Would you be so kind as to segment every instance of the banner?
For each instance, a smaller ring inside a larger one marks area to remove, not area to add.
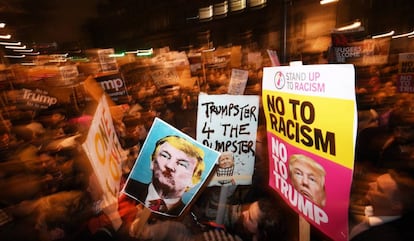
[[[259,100],[259,96],[251,95],[214,95],[200,94],[198,100],[197,133],[197,140],[203,144],[213,149],[222,153],[219,162],[219,166],[209,185],[250,185],[252,182],[252,177],[254,170],[254,166],[256,150],[256,137],[258,121]]]
[[[329,63],[344,63],[353,64],[357,66],[381,65],[387,63],[389,55],[391,40],[391,38],[387,38],[365,39],[361,38],[360,33],[353,33],[343,34],[334,33],[331,35],[332,39],[332,45],[330,50]]]
[[[275,67],[264,68],[262,101],[266,119],[269,156],[269,186],[275,190],[284,199],[287,204],[312,225],[323,232],[334,240],[347,240],[348,234],[348,211],[350,190],[352,179],[357,123],[357,114],[354,85],[355,81],[355,71],[351,64],[332,65],[307,65]]]

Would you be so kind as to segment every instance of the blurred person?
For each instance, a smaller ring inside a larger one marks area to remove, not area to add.
[[[173,215],[179,215],[186,205],[182,199],[183,194],[201,181],[201,176],[205,166],[203,158],[204,158],[204,151],[184,138],[177,136],[166,136],[157,141],[151,157],[150,168],[152,171],[152,180],[150,184],[145,184],[131,178],[127,182],[125,186],[124,192],[131,193],[138,195],[138,199],[148,207],[155,211]]]
[[[389,129],[391,132],[389,137],[381,148],[380,152],[380,156],[376,163],[378,168],[395,168],[397,164],[409,164],[413,165],[414,149],[414,113],[411,101],[404,101],[390,113],[389,122]]]
[[[175,111],[171,108],[167,108],[161,112],[161,119],[162,119],[168,123],[173,126],[177,126],[178,125]]]
[[[412,228],[414,205],[414,182],[412,168],[402,169],[389,170],[378,175],[373,181],[368,184],[369,187],[364,198],[352,205],[354,210],[358,209],[358,205],[365,210],[361,216],[356,212],[354,219],[361,221],[350,229],[350,234],[349,239],[353,241],[366,240],[372,240],[403,241],[414,240],[414,232]]]
[[[390,114],[396,106],[396,102],[398,101],[397,87],[395,85],[392,81],[388,81],[383,84],[382,88],[375,93],[373,95],[373,101],[371,104],[371,108],[375,109],[378,115],[378,125],[386,127],[388,124]]]
[[[5,203],[12,204],[25,200],[37,198],[54,193],[59,191],[77,189],[83,187],[84,179],[84,172],[80,156],[77,148],[67,148],[58,150],[54,149],[49,149],[47,145],[37,147],[33,145],[25,145],[23,149],[18,151],[13,158],[3,163],[0,173],[0,187],[3,191],[0,194],[0,200]]]
[[[86,222],[86,226],[78,235],[76,240],[87,240],[91,241],[115,240],[118,238],[127,236],[129,226],[136,216],[136,202],[125,195],[121,194],[117,197],[112,197],[108,194],[104,193],[102,188],[99,183],[97,176],[92,172],[89,176],[89,181],[87,189],[92,201],[92,206],[93,215]]]
[[[379,125],[379,116],[376,110],[374,109],[369,109],[367,110],[359,110],[358,113],[358,133],[359,133],[365,129],[368,128],[374,127],[378,127]]]
[[[225,240],[262,241],[267,241],[276,239],[285,240],[286,234],[286,228],[284,220],[285,216],[278,203],[272,201],[271,199],[262,198],[254,202],[242,205],[229,205],[227,210],[226,221],[224,225],[214,224],[207,224],[199,223],[195,215],[193,217],[196,224],[188,222],[166,221],[159,221],[152,224],[145,224],[141,232],[138,233],[139,212],[136,220],[131,224],[130,231],[131,236],[139,239],[156,241],[171,240],[177,240],[184,241],[188,240],[205,241]],[[197,225],[195,228],[193,225]]]
[[[368,82],[368,87],[367,85],[368,91],[369,93],[374,94],[378,92],[382,87],[382,83],[380,77],[378,76],[371,76]]]
[[[297,191],[318,205],[323,207],[326,203],[325,183],[325,179],[326,173],[324,169],[321,165],[311,158],[301,154],[295,154],[289,157],[289,171],[291,180],[294,187]]]
[[[1,170],[3,171],[0,184],[0,188],[3,190],[0,194],[0,199],[2,203],[13,204],[29,199],[37,198],[49,192],[48,186],[53,177],[46,172],[44,164],[38,154],[38,147],[30,143],[24,143],[17,148],[10,159],[4,162],[5,166],[13,167],[10,169],[6,168]]]
[[[17,241],[27,241],[31,240],[36,241],[71,240],[71,238],[81,227],[82,223],[89,218],[92,213],[90,206],[90,198],[86,193],[80,190],[72,190],[59,192],[41,197],[36,199],[26,200],[3,209],[13,220],[11,224],[5,229],[0,231],[0,236],[3,241],[5,237]]]
[[[143,121],[138,121],[138,122],[130,124],[127,128],[127,130],[126,135],[119,139],[122,143],[124,148],[130,148],[136,145],[142,146],[147,136],[148,132]]]
[[[230,233],[238,234],[244,241],[252,240],[253,241],[263,241],[272,240],[276,237],[283,241],[286,234],[286,228],[284,225],[284,220],[285,216],[280,206],[274,199],[263,197],[256,201],[243,205],[230,205],[228,209],[227,216],[225,219],[224,225]]]
[[[36,174],[24,173],[17,173],[13,175],[1,178],[0,181],[0,187],[2,191],[0,193],[0,202],[3,204],[14,204],[26,200],[37,198],[43,194],[48,190],[48,185],[53,178],[50,176],[44,176]]]

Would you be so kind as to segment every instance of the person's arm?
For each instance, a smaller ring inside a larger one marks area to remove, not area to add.
[[[123,223],[118,211],[118,201],[115,199],[108,198],[108,197],[104,195],[102,202],[100,202],[100,207],[99,209],[104,213],[111,223],[111,224],[106,225],[102,226],[95,231],[95,232],[88,234],[88,239],[91,241],[109,241],[114,240],[115,235],[116,233],[121,227]]]
[[[104,196],[104,199],[101,205],[102,209],[102,210],[107,216],[111,222],[112,224],[113,229],[116,231],[120,228],[123,222],[119,214],[118,209],[118,200]]]
[[[180,222],[174,221],[158,221],[153,224],[144,223],[143,225],[140,221],[140,216],[139,211],[137,217],[132,223],[129,232],[130,236],[139,239],[155,241],[161,241],[165,240],[172,241],[193,241],[194,239],[189,229],[185,225]],[[144,225],[143,228],[139,226]]]

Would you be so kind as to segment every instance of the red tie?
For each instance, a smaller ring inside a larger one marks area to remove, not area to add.
[[[167,208],[166,207],[166,206],[165,202],[161,199],[157,199],[155,200],[151,200],[149,203],[149,208],[154,211],[158,211],[165,212]]]

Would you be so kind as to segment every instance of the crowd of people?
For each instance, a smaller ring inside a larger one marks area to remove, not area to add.
[[[414,232],[409,228],[409,224],[413,222],[412,217],[412,207],[414,203],[414,171],[413,151],[414,127],[413,97],[412,93],[401,91],[397,64],[383,66],[371,66],[360,68],[357,74],[360,78],[356,88],[359,122],[356,149],[354,172],[350,203],[350,240],[411,240],[414,236]]]
[[[87,106],[80,111],[74,111],[70,103],[45,110],[3,111],[1,123],[0,201],[0,239],[17,241],[90,240],[240,240],[244,241],[297,240],[297,223],[284,203],[271,191],[267,189],[268,164],[266,134],[263,118],[259,120],[255,169],[252,186],[234,186],[227,198],[223,223],[214,222],[221,187],[205,187],[191,204],[189,209],[183,210],[182,194],[192,185],[196,185],[203,168],[201,152],[193,151],[189,154],[185,145],[173,137],[160,140],[152,156],[151,165],[153,180],[150,185],[142,188],[132,179],[126,182],[154,118],[159,117],[190,136],[195,137],[197,92],[209,90],[208,83],[201,87],[197,82],[193,88],[175,89],[170,86],[157,92],[155,86],[148,83],[133,95],[141,100],[116,106],[118,112],[114,119],[115,128],[123,149],[121,189],[143,193],[138,201],[122,192],[115,203],[106,199],[98,184],[89,162],[80,146],[89,128],[93,114],[93,108]],[[412,94],[398,92],[395,72],[383,73],[378,69],[370,68],[356,71],[362,77],[369,76],[368,81],[360,81],[356,89],[359,121],[350,211],[350,240],[412,240],[413,233],[408,225],[412,222],[413,191],[412,172],[414,152],[414,100]],[[290,174],[296,189],[319,205],[324,207],[324,170],[304,156],[293,156],[290,161]],[[260,95],[260,68],[255,68],[255,73],[249,72],[249,82],[245,91]],[[230,171],[234,161],[223,156],[218,171]],[[166,198],[156,209],[150,205],[153,199]],[[176,218],[167,218],[157,213],[181,214]],[[182,175],[179,179],[185,183],[174,180],[175,175]],[[313,173],[317,173],[322,179],[315,179]],[[222,94],[223,88],[214,86]],[[147,208],[154,210],[148,216]],[[312,173],[303,171],[306,166]],[[233,184],[230,178],[225,184]],[[319,240],[328,240],[325,236]]]
[[[153,172],[153,183],[142,192],[150,191],[148,198],[144,197],[140,202],[121,192],[116,202],[109,200],[101,189],[90,163],[81,146],[89,129],[96,105],[91,94],[90,102],[85,102],[84,97],[74,104],[72,95],[69,102],[55,104],[46,108],[21,108],[11,105],[3,106],[0,125],[1,139],[0,185],[3,190],[0,195],[0,239],[17,241],[88,240],[174,240],[185,238],[190,240],[271,240],[274,234],[281,237],[286,233],[282,203],[270,192],[266,192],[265,169],[260,168],[260,175],[255,176],[255,187],[245,186],[235,186],[228,200],[225,217],[226,223],[217,224],[211,213],[216,214],[216,210],[207,214],[207,205],[211,212],[211,200],[219,195],[218,187],[204,188],[187,210],[182,210],[183,206],[174,204],[186,190],[197,184],[203,170],[202,153],[192,150],[188,157],[188,147],[174,136],[159,141],[159,146],[154,151],[151,164]],[[197,94],[201,91],[212,91],[206,82],[196,82],[193,88],[174,86],[168,86],[159,90],[149,81],[144,88],[134,92],[139,84],[128,89],[132,99],[127,103],[111,105],[114,127],[123,149],[122,158],[122,177],[120,189],[137,188],[132,179],[127,183],[127,178],[134,164],[154,118],[157,116],[195,139]],[[149,196],[167,197],[166,208],[176,207],[178,218],[167,218],[157,212],[165,213],[162,209],[152,211],[149,218],[143,214],[150,206]],[[260,90],[257,85],[260,81],[255,72],[261,68],[254,67],[246,90],[258,95]],[[18,91],[5,89],[5,93],[19,100],[8,104],[20,104],[25,101],[18,98]],[[46,96],[46,92],[41,92],[42,80],[36,79],[36,91]],[[138,78],[135,73],[125,73],[124,77],[131,83],[131,78]],[[25,88],[26,81],[19,81],[14,85],[16,89]],[[266,165],[264,155],[260,154],[262,160],[257,160],[257,165]],[[222,86],[219,91],[223,93],[226,89]],[[126,70],[120,67],[121,72]],[[185,182],[191,180],[190,184]]]

